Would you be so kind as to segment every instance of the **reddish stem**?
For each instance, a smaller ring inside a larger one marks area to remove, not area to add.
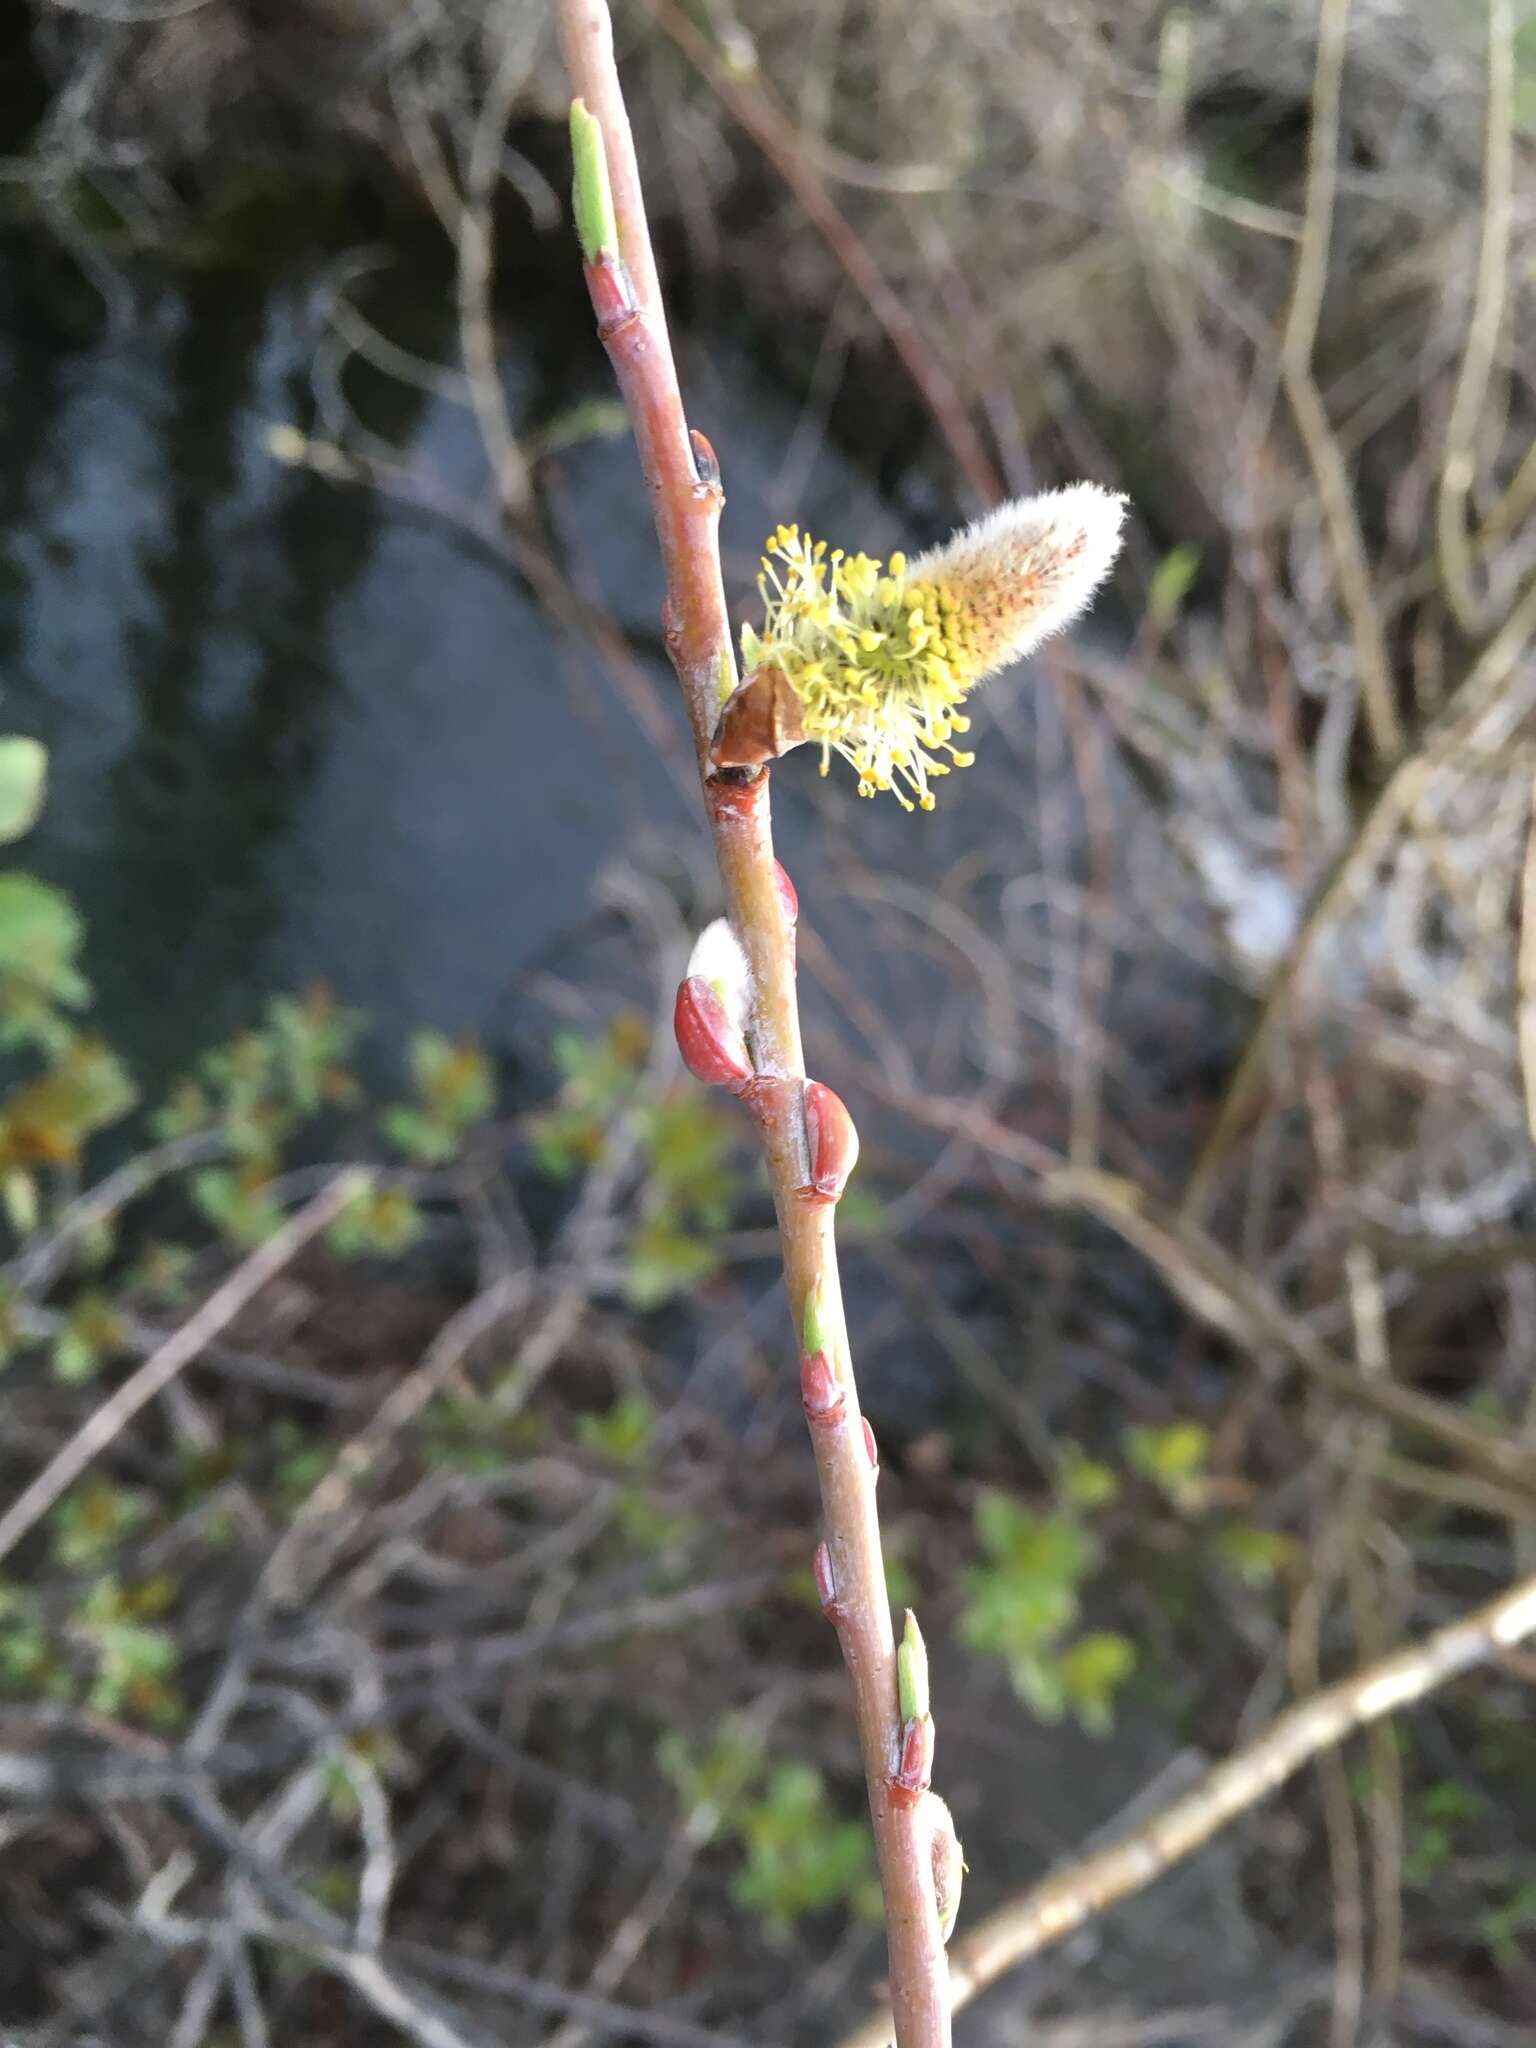
[[[857,1399],[837,1272],[833,1224],[841,1169],[850,1164],[857,1141],[845,1108],[829,1090],[813,1099],[815,1134],[809,1141],[794,961],[796,898],[773,855],[767,770],[709,770],[708,749],[718,710],[737,682],[717,546],[722,494],[714,451],[687,426],[655,274],[633,146],[613,58],[611,27],[605,0],[560,0],[561,32],[574,89],[603,127],[621,254],[585,266],[595,314],[629,411],[653,508],[666,577],[665,631],[687,704],[728,912],[754,977],[753,1076],[736,1089],[757,1125],[774,1194],[791,1312],[798,1332],[814,1299],[821,1333],[819,1353],[804,1362],[803,1385],[827,1532],[814,1560],[818,1589],[838,1633],[853,1693],[886,1913],[897,2048],[949,2048],[948,1974],[931,1877],[928,1832],[900,1779],[903,1756],[894,1642],[875,1505],[875,1472]]]

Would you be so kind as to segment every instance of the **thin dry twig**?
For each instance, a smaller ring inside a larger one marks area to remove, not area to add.
[[[0,1271],[0,1281],[22,1293],[40,1293],[52,1285],[82,1241],[158,1181],[218,1155],[227,1144],[222,1134],[199,1132],[173,1139],[135,1155],[61,1210],[47,1235],[29,1240]]]
[[[1198,1216],[1205,1209],[1230,1146],[1247,1115],[1260,1082],[1275,1024],[1287,1009],[1318,944],[1352,906],[1435,779],[1471,743],[1479,725],[1504,692],[1536,626],[1536,583],[1534,579],[1470,666],[1430,726],[1417,750],[1395,766],[1353,839],[1321,883],[1269,985],[1259,1013],[1188,1182],[1182,1205],[1185,1215]]]
[[[1113,1904],[1140,1891],[1293,1776],[1301,1767],[1351,1734],[1427,1696],[1453,1678],[1499,1658],[1536,1631],[1536,1578],[1527,1578],[1475,1611],[1288,1710],[1252,1743],[1214,1768],[1197,1786],[1110,1846],[1047,1879],[999,1908],[951,1948],[952,1998],[957,2009],[1014,1965],[1053,1944]],[[882,2012],[844,2038],[838,2048],[887,2048],[890,2019]]]
[[[456,254],[458,312],[462,352],[476,421],[490,462],[498,499],[509,520],[526,522],[534,504],[526,460],[518,444],[500,378],[492,313],[495,196],[501,177],[505,136],[513,104],[531,63],[530,15],[517,0],[502,7],[493,31],[499,42],[499,55],[472,132],[465,165],[463,200],[457,210]]]
[[[827,192],[803,137],[760,78],[745,79],[732,75],[694,21],[672,0],[644,0],[658,25],[713,88],[723,105],[759,147],[867,305],[929,411],[969,489],[983,507],[997,504],[1004,495],[998,476],[957,386],[874,258]]]
[[[1216,1242],[1180,1216],[1162,1210],[1131,1182],[1106,1174],[1066,1168],[1045,1178],[1048,1199],[1080,1206],[1146,1255],[1181,1299],[1206,1325],[1226,1333],[1249,1354],[1280,1353],[1328,1392],[1443,1447],[1484,1474],[1520,1488],[1536,1487],[1536,1459],[1529,1447],[1445,1403],[1383,1378],[1358,1372],[1328,1346],[1305,1321],[1293,1315]]]
[[[1510,0],[1488,0],[1488,75],[1482,225],[1470,323],[1449,419],[1437,503],[1437,536],[1442,583],[1449,606],[1462,630],[1471,636],[1489,624],[1486,602],[1477,589],[1467,518],[1467,502],[1476,470],[1476,441],[1503,320],[1509,274],[1514,124],[1514,20]]]
[[[4,1559],[75,1481],[149,1402],[162,1392],[286,1265],[369,1184],[366,1169],[350,1169],[340,1174],[253,1253],[209,1296],[208,1301],[105,1400],[0,1517],[0,1559]]]
[[[1518,1038],[1528,1129],[1536,1143],[1536,782],[1533,782],[1521,892],[1521,920],[1517,972]]]
[[[1281,346],[1281,373],[1313,471],[1330,537],[1341,596],[1352,627],[1361,702],[1376,753],[1391,761],[1401,753],[1403,741],[1382,620],[1372,593],[1370,568],[1343,458],[1312,371],[1312,357],[1325,287],[1337,173],[1340,94],[1351,0],[1322,0],[1310,130],[1306,210],[1289,312]]]

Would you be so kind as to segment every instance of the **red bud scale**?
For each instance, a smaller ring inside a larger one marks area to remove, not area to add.
[[[744,1036],[730,1020],[716,991],[699,976],[688,976],[679,987],[674,1010],[674,1029],[683,1062],[696,1079],[707,1084],[739,1089],[754,1077]]]
[[[810,1192],[822,1201],[837,1201],[859,1157],[859,1140],[851,1115],[839,1096],[822,1082],[807,1081],[804,1092],[804,1114],[811,1173]]]

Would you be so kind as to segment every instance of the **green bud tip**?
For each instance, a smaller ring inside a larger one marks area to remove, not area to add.
[[[618,257],[618,235],[601,124],[579,97],[571,102],[570,116],[573,165],[573,208],[578,235],[585,260],[595,262],[604,255]]]
[[[811,1357],[826,1351],[828,1338],[820,1289],[818,1285],[807,1294],[803,1312],[803,1339],[802,1348],[805,1355]]]
[[[928,1716],[930,1711],[928,1662],[925,1644],[913,1612],[909,1608],[906,1612],[903,1637],[897,1651],[898,1686],[900,1715],[903,1723]]]

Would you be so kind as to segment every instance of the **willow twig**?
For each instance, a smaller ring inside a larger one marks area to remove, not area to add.
[[[1105,1908],[1140,1891],[1346,1736],[1422,1699],[1454,1677],[1496,1659],[1536,1632],[1536,1578],[1527,1578],[1481,1608],[1289,1709],[1252,1743],[1213,1768],[1194,1788],[1107,1847],[1057,1873],[997,1909],[951,1949],[952,1997],[958,2008],[1010,1968],[1058,1941]],[[889,2019],[882,2012],[844,2038],[838,2048],[882,2048],[889,2037]]]
[[[930,1822],[902,1767],[895,1646],[877,1522],[872,1441],[860,1414],[839,1287],[833,1229],[835,1201],[821,1155],[831,1143],[851,1165],[852,1125],[828,1090],[816,1089],[809,1120],[794,968],[794,897],[773,857],[767,770],[710,768],[709,751],[718,709],[737,681],[719,561],[718,524],[723,498],[713,449],[687,425],[659,291],[630,128],[613,57],[611,24],[605,0],[561,0],[559,18],[567,64],[580,105],[572,119],[577,148],[577,217],[597,324],[628,407],[653,508],[666,579],[665,638],[684,693],[731,927],[746,959],[753,993],[748,1062],[731,1071],[729,1048],[705,1045],[701,1058],[723,1062],[759,1133],[775,1201],[790,1307],[802,1339],[803,1389],[821,1486],[827,1541],[817,1551],[817,1578],[849,1669],[885,1904],[895,2029],[898,2048],[944,2048],[950,2039],[947,1972],[931,1873]],[[680,1036],[689,991],[709,991],[690,980],[680,996]],[[709,1018],[689,1013],[707,1040]]]

